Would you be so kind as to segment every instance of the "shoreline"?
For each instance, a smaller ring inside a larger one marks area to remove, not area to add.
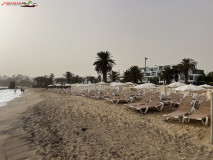
[[[23,95],[19,90],[15,92],[14,93],[14,89],[3,89],[1,90],[0,91],[0,97],[2,98],[0,102],[0,107],[4,107],[8,105],[7,104],[17,99],[18,98],[19,98]]]
[[[41,101],[40,94],[40,93],[32,89],[27,89],[27,92],[25,93],[20,97],[14,99],[14,100],[7,102],[6,106],[0,107],[0,158],[1,160],[12,159],[21,159],[30,158],[35,154],[34,151],[33,147],[31,148],[30,144],[25,140],[25,136],[28,134],[23,130],[23,126],[24,124],[22,120],[22,119],[24,115],[23,114],[29,107],[36,104]]]

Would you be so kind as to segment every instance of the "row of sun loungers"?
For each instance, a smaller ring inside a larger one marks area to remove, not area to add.
[[[170,118],[175,118],[179,120],[181,123],[181,121],[183,122],[193,120],[199,120],[205,125],[209,124],[208,123],[208,121],[210,114],[210,101],[205,101],[200,104],[199,108],[196,113],[192,113],[191,106],[190,102],[182,102],[178,108],[177,111],[168,114],[162,115],[166,118],[164,119],[167,120]]]
[[[116,90],[110,90],[100,91],[96,90],[90,91],[86,90],[82,92],[78,91],[70,92],[70,89],[55,89],[54,92],[61,93],[71,94],[76,96],[80,96],[101,100],[106,100],[114,104],[122,103],[126,103],[124,105],[133,109],[139,111],[143,114],[147,113],[149,109],[156,109],[161,112],[164,106],[165,105],[174,106],[178,106],[177,110],[171,113],[169,113],[162,116],[166,119],[165,120],[173,119],[177,119],[181,122],[188,122],[191,120],[199,120],[204,124],[202,125],[207,125],[210,114],[210,101],[206,101],[206,97],[201,95],[197,96],[198,97],[193,98],[189,95],[185,97],[184,98],[182,94],[176,94],[172,93],[168,96],[161,95],[160,91],[155,93],[151,92],[145,93],[141,90],[138,90],[134,92],[126,91],[121,92]],[[195,109],[195,106],[199,106],[199,109]]]
[[[149,93],[145,94],[139,102],[131,103],[127,104],[123,104],[133,109],[138,110],[142,113],[145,114],[146,114],[148,110],[152,108],[156,108],[159,112],[160,111],[163,109],[164,103],[162,102],[160,102],[160,93],[158,92],[154,94],[153,95],[150,91]]]
[[[136,110],[139,110],[141,113],[146,114],[149,109],[151,109],[155,108],[159,111],[161,111],[163,108],[164,105],[161,101],[160,103],[160,98],[158,97],[154,97],[150,102],[146,103],[142,104],[144,103],[139,104],[141,103],[135,104],[137,103],[128,105],[126,105]]]

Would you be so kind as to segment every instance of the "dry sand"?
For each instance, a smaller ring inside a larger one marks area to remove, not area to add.
[[[20,141],[21,144],[29,150],[28,155],[32,154],[30,159],[100,159],[158,159],[213,159],[213,146],[209,144],[209,126],[204,126],[199,122],[193,121],[187,124],[182,124],[177,121],[164,121],[162,115],[175,110],[175,108],[169,107],[165,107],[162,112],[155,111],[151,111],[144,115],[121,104],[114,105],[102,100],[94,100],[92,99],[42,91],[37,95],[41,94],[42,101],[32,107],[31,101],[26,95],[25,100],[29,107],[21,116],[18,122],[21,128],[13,129],[12,133],[18,130],[23,134],[21,139],[14,134],[13,138]],[[8,141],[3,144],[1,139],[1,146],[7,155],[16,155],[16,149],[10,151],[12,145],[7,143]],[[4,127],[0,134],[6,135]],[[16,145],[12,148],[17,148],[16,143],[12,143]],[[6,148],[9,144],[10,148]]]

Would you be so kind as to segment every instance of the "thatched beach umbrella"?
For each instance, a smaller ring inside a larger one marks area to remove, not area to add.
[[[207,89],[213,89],[213,86],[205,84],[204,85],[200,85],[200,87]]]
[[[109,85],[109,83],[103,82],[98,82],[100,83],[96,83],[96,87],[97,86],[103,87],[104,90],[107,88],[105,87]]]
[[[107,85],[109,83],[103,82],[99,82],[95,84],[99,85]]]
[[[128,82],[124,83],[125,90],[126,89],[128,89],[130,92],[130,89],[134,87],[136,84],[135,84],[131,82]]]
[[[175,88],[183,86],[187,85],[186,84],[178,82],[175,82],[168,85],[169,88]]]
[[[110,86],[114,88],[119,87],[119,91],[120,90],[124,89],[122,88],[125,84],[126,83],[117,82],[114,82],[110,83]]]
[[[208,90],[199,86],[195,86],[195,85],[190,84],[188,85],[182,86],[175,89],[175,91],[185,92],[189,92],[191,94],[194,92],[199,93],[203,93],[207,91]]]
[[[91,90],[90,91],[96,88],[96,85],[91,83],[87,84],[84,84],[84,88]]]
[[[165,95],[167,95],[167,88],[171,88],[171,91],[175,88],[183,86],[187,85],[186,84],[178,82],[175,82],[170,84],[166,86],[165,87]]]
[[[157,88],[153,85],[155,84],[150,83],[146,83],[144,84],[138,85],[133,88],[140,89],[155,89]]]
[[[134,85],[135,85],[135,84],[131,82],[127,82],[123,84],[127,85],[131,85],[129,86]]]
[[[158,88],[154,85],[156,84],[149,83],[145,83],[145,84],[138,85],[133,88],[140,89],[145,89],[146,90],[153,89],[153,91]]]
[[[117,82],[113,82],[109,84],[111,85],[109,86],[124,86],[125,84],[126,83]]]

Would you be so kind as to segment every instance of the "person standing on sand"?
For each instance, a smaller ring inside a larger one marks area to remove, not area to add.
[[[24,93],[24,89],[25,91],[24,87],[21,87],[21,93]]]
[[[15,87],[14,92],[15,94],[17,90],[17,89]]]

